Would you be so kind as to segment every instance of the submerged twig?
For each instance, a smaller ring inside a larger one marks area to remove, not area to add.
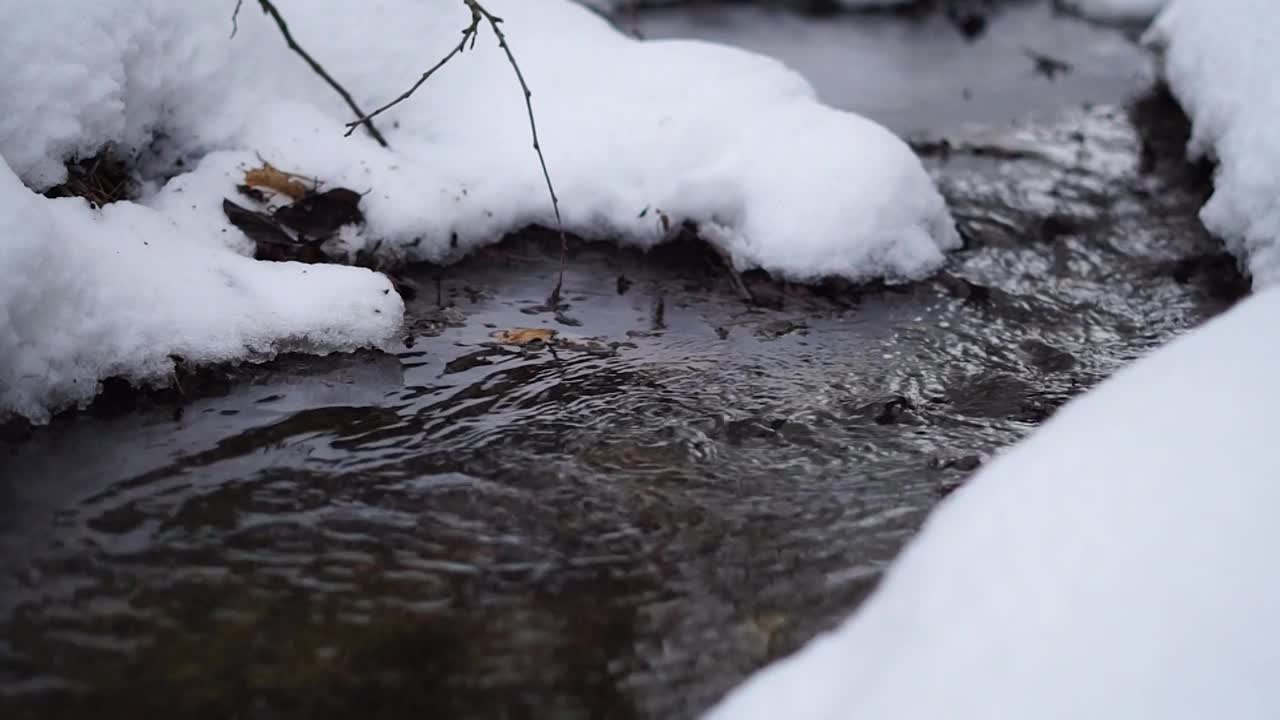
[[[301,57],[325,82],[337,92],[360,120],[355,121],[355,125],[364,125],[371,137],[383,147],[388,147],[388,143],[369,118],[359,106],[349,92],[336,80],[308,53],[298,44],[292,35],[287,23],[271,0],[257,0],[263,12],[272,18],[286,41],[288,47]],[[233,35],[235,31],[235,25],[242,0],[238,0],[233,19]]]
[[[558,303],[563,284],[567,252],[567,240],[559,207],[559,203],[541,146],[531,100],[532,92],[501,28],[502,18],[495,16],[476,0],[462,0],[471,11],[471,22],[462,31],[462,38],[445,56],[422,74],[414,84],[399,96],[367,115],[361,114],[358,120],[348,123],[347,136],[360,124],[369,122],[372,118],[407,100],[436,72],[452,59],[470,47],[474,47],[481,22],[486,22],[493,32],[512,67],[523,92],[533,143],[553,206],[553,210],[561,242],[559,274],[549,302],[553,306]]]
[[[741,274],[736,267],[729,251],[718,245],[712,244],[712,247],[723,264],[731,284],[741,299],[754,304],[756,300],[754,295],[746,285]]]

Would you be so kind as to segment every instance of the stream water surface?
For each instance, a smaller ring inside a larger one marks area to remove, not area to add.
[[[0,446],[0,705],[4,717],[191,717],[692,718],[752,671],[797,647],[855,607],[934,505],[988,459],[1114,370],[1227,307],[1248,287],[1194,217],[1208,187],[1205,173],[1180,161],[1186,125],[1173,103],[1148,86],[1151,63],[1122,33],[1051,15],[1044,3],[1024,3],[992,16],[985,36],[970,42],[938,18],[771,19],[743,9],[641,16],[649,34],[708,36],[761,48],[814,73],[824,95],[868,99],[870,113],[915,139],[967,239],[942,272],[927,281],[896,287],[792,287],[753,273],[743,278],[757,302],[744,302],[719,260],[690,240],[645,255],[606,244],[573,244],[563,309],[543,306],[558,264],[556,244],[531,231],[448,268],[419,268],[403,347],[397,353],[284,359],[263,367],[230,370],[221,390],[176,409],[147,402],[125,413],[83,413]],[[874,48],[911,62],[873,90],[829,69],[860,58],[861,21],[893,29]],[[1044,41],[1081,74],[1048,79],[1021,50]],[[554,328],[556,340],[522,347],[497,344],[493,332],[514,327]],[[960,91],[977,76],[1004,100],[978,106],[982,88]]]

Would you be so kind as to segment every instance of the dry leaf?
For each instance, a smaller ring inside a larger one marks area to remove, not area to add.
[[[298,200],[305,196],[307,192],[306,186],[289,174],[281,171],[268,163],[264,163],[262,167],[249,170],[245,172],[245,184],[251,187],[266,188]]]
[[[521,346],[536,342],[549,343],[557,334],[556,330],[543,328],[515,328],[507,330],[497,331],[491,335],[500,343]]]

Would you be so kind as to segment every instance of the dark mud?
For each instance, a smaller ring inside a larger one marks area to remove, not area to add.
[[[295,359],[237,372],[207,397],[172,404],[148,400],[122,413],[70,417],[0,450],[0,712],[6,717],[213,717],[692,718],[755,668],[794,649],[856,606],[932,507],[988,459],[1122,365],[1230,306],[1248,287],[1195,220],[1209,178],[1181,162],[1186,123],[1166,96],[1155,93],[1126,109],[1067,110],[1031,124],[935,134],[917,141],[967,240],[941,273],[924,282],[889,287],[789,286],[752,273],[743,280],[759,303],[744,302],[716,255],[688,242],[643,254],[594,243],[571,247],[562,309],[544,306],[558,264],[556,241],[530,232],[447,269],[420,268],[403,349],[398,354]],[[492,334],[516,327],[555,329],[553,342],[499,345]]]

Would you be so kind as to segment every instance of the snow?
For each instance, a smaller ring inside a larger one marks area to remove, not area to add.
[[[91,155],[109,142],[137,163],[148,181],[139,201],[97,211],[20,192],[6,170],[3,203],[39,221],[0,238],[0,273],[9,278],[54,256],[41,246],[55,243],[73,257],[50,260],[49,276],[3,290],[47,310],[9,311],[1,325],[4,378],[0,414],[15,410],[34,417],[93,394],[82,386],[109,371],[157,378],[175,344],[102,346],[108,328],[146,327],[147,342],[180,330],[184,356],[208,359],[246,354],[231,348],[250,335],[254,354],[272,342],[307,340],[320,350],[367,344],[386,333],[383,321],[359,328],[349,319],[320,315],[342,301],[397,314],[381,297],[381,281],[357,270],[259,267],[228,253],[247,253],[247,243],[220,213],[241,172],[266,159],[278,167],[367,193],[360,206],[368,220],[363,232],[344,232],[345,250],[375,247],[384,259],[448,261],[530,224],[555,225],[552,209],[530,139],[523,97],[507,60],[488,31],[409,100],[377,120],[392,147],[384,150],[362,132],[342,137],[351,112],[285,45],[271,20],[245,1],[232,39],[229,0],[70,0],[35,7],[19,0],[0,0],[6,42],[0,45],[0,157],[29,188],[42,190],[64,179],[64,159]],[[569,232],[648,247],[668,239],[690,222],[741,269],[760,267],[800,282],[838,274],[854,280],[904,280],[926,275],[959,240],[941,197],[910,148],[877,124],[821,105],[806,81],[773,60],[704,42],[637,42],[570,0],[491,0],[529,83],[543,147]],[[329,0],[277,0],[294,34],[369,110],[397,95],[457,42],[470,14],[459,0],[387,0],[372,4]],[[140,317],[131,303],[144,296],[174,302],[180,284],[198,288],[227,312],[158,310],[155,318]],[[141,250],[121,251],[120,274],[93,269],[120,235],[147,240],[152,263],[134,272]],[[236,324],[248,307],[266,302],[292,308],[252,329]],[[213,289],[225,269],[257,292],[253,297]],[[60,331],[35,328],[51,312],[70,323]],[[130,296],[117,307],[91,305],[92,296]],[[179,159],[189,171],[169,178]]]
[[[672,6],[692,4],[691,0],[576,0],[584,5],[608,12],[614,12],[640,6],[647,7]],[[835,4],[842,8],[854,10],[895,7],[918,4],[923,0],[835,0]],[[807,0],[793,0],[792,4],[804,7],[811,7],[812,3]]]
[[[1280,50],[1274,40],[1280,36],[1280,4],[1266,0],[1178,0],[1159,17],[1148,36],[1150,42],[1164,47],[1164,73],[1169,86],[1192,120],[1191,157],[1207,156],[1217,161],[1213,195],[1200,213],[1205,226],[1245,263],[1257,288],[1280,282],[1280,129],[1274,121],[1280,111],[1280,84],[1275,83],[1273,70],[1280,62]]]
[[[1280,402],[1274,359],[1280,351],[1280,288],[1258,294],[1227,314],[1132,366],[1064,409],[1039,431],[982,471],[937,510],[860,612],[838,629],[750,680],[710,714],[710,720],[884,718],[1272,718],[1280,714],[1279,645],[1280,570],[1272,557],[1280,536],[1273,510],[1280,505],[1280,454],[1276,453],[1271,415]]]
[[[1056,0],[1063,7],[1100,20],[1117,21],[1129,21],[1150,20],[1169,0]],[[650,7],[684,5],[691,4],[691,0],[577,0],[583,4],[607,12],[617,12],[636,6]],[[835,4],[848,10],[859,10],[898,7],[921,4],[923,0],[835,0]],[[805,8],[811,7],[812,3],[805,0],[793,0],[792,4]]]
[[[686,219],[715,235],[743,268],[762,266],[801,281],[831,273],[833,267],[855,279],[918,277],[934,267],[957,240],[940,196],[907,145],[867,120],[820,105],[806,81],[770,59],[700,42],[639,42],[613,30],[607,22],[567,0],[493,1],[530,85],[543,145],[569,230],[592,237],[616,236],[645,247],[666,239]],[[23,58],[24,87],[38,86],[43,78],[74,78],[53,107],[24,107],[0,129],[0,151],[24,180],[39,188],[59,179],[61,156],[86,146],[80,131],[141,150],[159,128],[186,152],[239,151],[247,163],[255,151],[282,168],[372,193],[364,201],[370,234],[415,260],[442,260],[467,250],[531,223],[555,224],[531,141],[524,104],[510,66],[486,30],[477,46],[431,80],[416,97],[379,119],[393,149],[384,151],[362,134],[341,136],[350,114],[333,92],[284,47],[272,24],[247,2],[235,40],[229,40],[228,3],[218,0],[176,4],[162,0],[84,3],[61,13],[13,12],[25,38],[61,33],[60,43],[44,39],[4,49]],[[398,94],[458,40],[469,16],[461,1],[390,0],[368,8],[334,0],[278,2],[300,42],[311,49],[369,108]],[[133,19],[107,42],[86,40],[113,14]],[[216,192],[192,203],[219,203]]]
[[[1111,21],[1142,21],[1151,20],[1169,0],[1058,0],[1062,6],[1093,18]]]
[[[0,262],[5,278],[0,290],[0,409],[44,421],[51,409],[91,401],[99,379],[119,375],[139,382],[167,384],[172,378],[174,355],[196,364],[270,357],[279,352],[352,350],[388,341],[397,328],[404,307],[385,276],[363,269],[340,266],[257,262],[223,245],[220,227],[131,203],[116,203],[94,211],[83,198],[47,199],[31,193],[0,160]]]

